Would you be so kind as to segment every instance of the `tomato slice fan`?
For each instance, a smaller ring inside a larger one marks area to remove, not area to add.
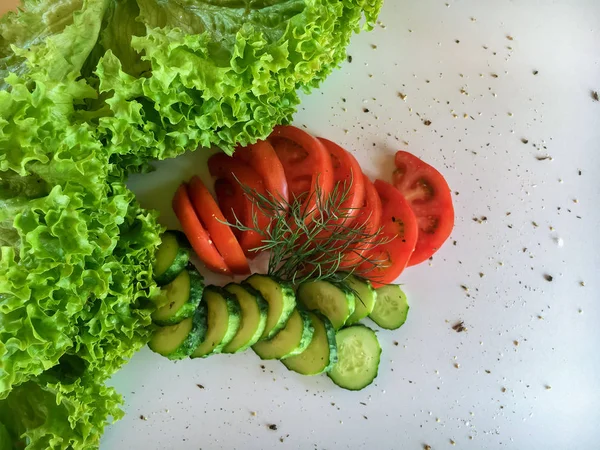
[[[250,165],[262,178],[266,191],[275,199],[280,201],[284,205],[288,204],[289,200],[288,185],[284,169],[275,151],[269,141],[260,141],[244,148],[238,148],[233,155],[234,159],[238,160]]]
[[[234,213],[227,212],[226,217],[230,223],[235,223],[234,212],[237,219],[245,226],[251,228],[266,229],[270,224],[270,218],[256,206],[253,200],[245,195],[242,185],[261,195],[265,195],[266,191],[262,179],[248,164],[221,153],[212,156],[208,161],[209,173],[218,178],[217,183],[222,179],[226,180],[229,184],[220,183],[219,188],[221,192],[217,191],[217,198],[222,211],[228,209]],[[255,249],[261,246],[263,237],[261,233],[253,230],[249,230],[239,233],[239,243],[247,257],[255,257],[258,253]],[[225,186],[233,191],[233,195],[223,205],[221,201]],[[257,224],[253,223],[256,218]]]
[[[364,236],[372,236],[379,230],[381,222],[382,208],[381,200],[378,193],[373,184],[366,175],[362,175],[364,188],[364,195],[363,202],[356,217],[353,228],[361,230]],[[364,241],[358,242],[346,251],[340,264],[340,269],[346,270],[351,269],[357,266],[365,259],[365,255],[373,248],[375,239],[368,239]]]
[[[231,271],[227,266],[222,256],[221,256],[212,242],[206,230],[200,222],[193,207],[188,194],[186,185],[182,184],[177,190],[172,202],[172,207],[193,249],[202,262],[211,270],[222,274],[231,275]]]
[[[334,191],[337,195],[336,204],[340,201],[340,209],[342,217],[331,224],[333,225],[347,225],[353,222],[358,215],[365,198],[365,185],[363,173],[356,158],[343,148],[331,141],[324,138],[319,138],[329,153],[331,157],[333,171]],[[343,199],[340,197],[344,195]]]
[[[382,231],[378,238],[384,238],[388,241],[377,245],[366,255],[369,261],[362,264],[360,269],[364,277],[371,279],[375,287],[394,282],[406,266],[414,250],[418,236],[418,228],[417,221],[408,202],[394,186],[382,180],[376,180],[374,186],[380,197],[382,206],[381,225]]]
[[[198,177],[195,176],[189,181],[188,192],[190,199],[199,219],[206,229],[216,248],[223,258],[226,264],[234,274],[246,274],[250,273],[248,262],[242,249],[231,229],[222,213],[218,205],[204,184]]]
[[[330,154],[325,147],[319,140],[302,130],[293,126],[277,126],[268,139],[272,145],[283,167],[287,179],[290,197],[300,199],[302,203],[302,209],[306,216],[306,220],[310,221],[317,211],[317,192],[320,191],[323,200],[329,196],[333,188],[333,171]]]
[[[396,169],[393,174],[393,182],[395,186],[409,203],[417,219],[419,228],[419,235],[415,250],[408,264],[410,266],[423,262],[432,256],[448,238],[454,226],[454,212],[450,189],[446,181],[439,171],[412,154],[404,151],[398,151],[395,156]]]

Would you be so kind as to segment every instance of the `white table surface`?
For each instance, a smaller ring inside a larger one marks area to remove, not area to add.
[[[600,359],[597,348],[600,338],[600,152],[600,103],[592,100],[592,90],[600,90],[600,2],[593,0],[498,0],[494,1],[388,0],[381,15],[382,27],[354,38],[349,49],[352,60],[332,75],[320,89],[305,97],[295,123],[336,141],[355,153],[368,176],[390,179],[394,152],[402,148],[415,153],[442,170],[455,194],[456,226],[450,240],[430,263],[406,270],[401,277],[411,304],[409,319],[399,331],[379,333],[383,351],[380,372],[374,384],[361,392],[348,392],[334,386],[326,376],[305,377],[289,372],[278,362],[263,362],[252,353],[173,363],[144,349],[112,380],[126,400],[127,417],[107,430],[101,449],[418,449],[422,448],[584,450],[600,448]],[[130,181],[145,206],[161,210],[165,225],[177,225],[168,203],[179,181],[201,172],[206,155],[195,153],[158,165],[158,172]],[[450,327],[461,320],[469,330],[459,334]]]

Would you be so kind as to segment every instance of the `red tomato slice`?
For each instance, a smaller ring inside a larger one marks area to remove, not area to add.
[[[307,216],[307,221],[311,220],[316,210],[317,201],[316,194],[319,188],[323,199],[327,199],[333,188],[333,171],[330,154],[319,140],[304,131],[292,126],[276,126],[268,140],[272,145],[283,166],[287,181],[290,195],[293,198],[303,199],[303,209]]]
[[[417,219],[419,227],[419,236],[415,250],[408,264],[410,266],[417,264],[428,259],[437,251],[450,235],[454,224],[454,212],[450,189],[445,179],[436,169],[410,153],[403,151],[397,151],[395,158],[396,169],[393,175],[393,182],[395,186],[409,203]]]
[[[244,162],[248,164],[262,177],[265,188],[275,199],[281,200],[283,204],[287,204],[289,200],[288,186],[284,169],[271,144],[267,141],[260,141],[244,148],[237,149],[233,156],[236,159]]]
[[[223,178],[220,178],[216,180],[214,187],[217,202],[224,216],[228,223],[232,224],[236,224],[236,217],[241,218],[245,213],[245,207],[244,203],[239,201],[242,194],[239,193],[239,186],[237,188],[230,181]],[[241,231],[234,227],[232,231],[239,241]],[[241,216],[237,217],[239,213]]]
[[[238,274],[246,274],[250,273],[249,265],[242,249],[231,229],[228,225],[224,223],[226,220],[221,211],[218,205],[208,190],[203,183],[198,177],[194,176],[191,180],[188,187],[188,192],[190,199],[199,219],[206,229],[216,248],[223,258],[226,264],[233,273]]]
[[[359,212],[354,223],[356,227],[364,230],[365,235],[372,235],[376,233],[381,225],[382,206],[380,197],[373,184],[366,175],[362,175],[365,193],[362,206],[360,207]],[[362,242],[356,245],[351,249],[346,251],[344,256],[340,265],[340,269],[350,269],[355,267],[363,261],[367,252],[373,248],[373,239],[366,242]]]
[[[231,275],[231,271],[227,266],[223,258],[219,253],[210,238],[207,232],[200,222],[192,205],[188,195],[186,185],[182,184],[177,190],[172,202],[173,209],[182,227],[184,232],[197,255],[204,264],[211,270],[222,274]]]
[[[327,150],[330,154],[333,168],[334,188],[337,183],[338,200],[342,194],[346,193],[345,200],[342,201],[340,209],[345,216],[334,222],[334,225],[348,225],[357,217],[364,202],[365,196],[365,185],[363,173],[358,162],[355,157],[338,145],[333,142],[323,138],[319,138]]]
[[[418,227],[416,219],[409,204],[394,186],[381,180],[376,180],[374,185],[380,197],[382,205],[381,227],[382,231],[380,237],[387,238],[388,242],[374,247],[367,255],[369,261],[362,264],[363,275],[371,280],[376,287],[394,282],[405,268],[414,250],[418,236]]]
[[[234,190],[233,200],[227,205],[220,205],[222,210],[229,208],[233,210],[242,224],[255,229],[254,218],[256,216],[258,229],[266,229],[270,224],[270,218],[257,208],[253,201],[245,195],[242,185],[262,195],[266,194],[263,180],[253,169],[244,163],[221,153],[212,156],[208,161],[209,172],[218,178],[228,180]],[[255,231],[250,230],[241,232],[239,236],[239,243],[247,257],[255,257],[258,253],[254,250],[262,245],[263,236]],[[235,219],[228,218],[228,222],[235,223]]]

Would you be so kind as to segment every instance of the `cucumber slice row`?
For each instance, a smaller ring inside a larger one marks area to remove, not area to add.
[[[307,312],[302,309],[296,308],[291,314],[285,327],[278,332],[273,338],[256,343],[252,348],[259,357],[264,360],[277,359],[281,360],[302,353],[309,345],[313,339],[314,329],[311,318]]]
[[[195,311],[201,300],[204,288],[204,279],[191,263],[187,269],[182,271],[174,280],[163,288],[163,294],[165,297],[165,304],[152,313],[152,318],[155,323],[159,325],[170,325],[178,323],[187,318],[193,316]]]
[[[303,375],[316,375],[330,370],[337,361],[337,350],[335,330],[329,319],[320,313],[316,312],[308,312],[314,328],[314,333],[311,342],[305,350],[298,355],[287,358],[281,361],[288,369]]]
[[[353,325],[366,317],[372,312],[376,302],[377,295],[376,291],[372,286],[370,281],[353,275],[349,275],[346,281],[350,289],[354,290],[356,299],[355,300],[355,310],[346,321],[345,326]]]
[[[247,286],[243,286],[233,283],[229,283],[224,289],[234,296],[237,300],[240,306],[241,314],[241,325],[234,338],[223,349],[223,353],[238,353],[244,351],[256,343],[261,337],[267,324],[268,304],[259,292]]]
[[[399,285],[389,284],[376,289],[377,299],[375,306],[369,317],[380,327],[385,329],[392,330],[399,328],[405,323],[409,309],[409,307],[406,296]]]
[[[196,347],[191,356],[193,358],[205,357],[212,354],[221,353],[224,348],[234,339],[240,327],[241,321],[241,312],[239,304],[236,298],[223,289],[215,286],[207,286],[204,291],[203,299],[201,304],[206,303],[207,313],[208,329],[204,340]]]
[[[308,310],[315,310],[320,312],[328,318],[336,330],[344,326],[347,320],[353,313],[355,309],[355,297],[353,292],[340,284],[324,281],[309,281],[301,284],[298,289],[297,293],[299,302],[303,304]]]
[[[269,339],[276,335],[286,324],[296,305],[296,297],[292,288],[286,283],[280,282],[268,276],[255,274],[247,279],[244,283],[256,290],[261,294],[268,304],[267,322],[264,330],[261,339]]]
[[[345,389],[352,390],[360,390],[371,384],[378,374],[378,369],[380,361],[381,348],[375,332],[371,329],[363,325],[355,325],[336,332],[336,339],[338,354],[338,360],[328,375],[335,384]]]
[[[207,333],[207,315],[206,308],[203,301],[195,311],[193,316],[185,319],[176,324],[158,328],[154,333],[148,344],[149,348],[153,351],[172,360],[178,360],[190,356],[202,341],[204,340]]]
[[[167,285],[173,281],[186,267],[189,261],[190,253],[190,245],[186,237],[182,232],[174,230],[164,232],[161,237],[162,241],[156,253],[156,259],[154,263],[154,279],[159,286]]]

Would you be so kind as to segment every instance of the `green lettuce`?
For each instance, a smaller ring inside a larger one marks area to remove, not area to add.
[[[153,329],[150,316],[159,291],[152,278],[152,265],[162,230],[155,212],[143,210],[125,184],[128,174],[149,169],[152,160],[170,158],[199,147],[219,146],[225,152],[266,137],[276,124],[289,122],[299,103],[298,91],[314,89],[343,60],[351,34],[373,25],[382,0],[75,0],[24,0],[20,11],[0,18],[0,448],[55,449],[96,449],[106,423],[121,417],[119,395],[104,383],[148,341]]]

